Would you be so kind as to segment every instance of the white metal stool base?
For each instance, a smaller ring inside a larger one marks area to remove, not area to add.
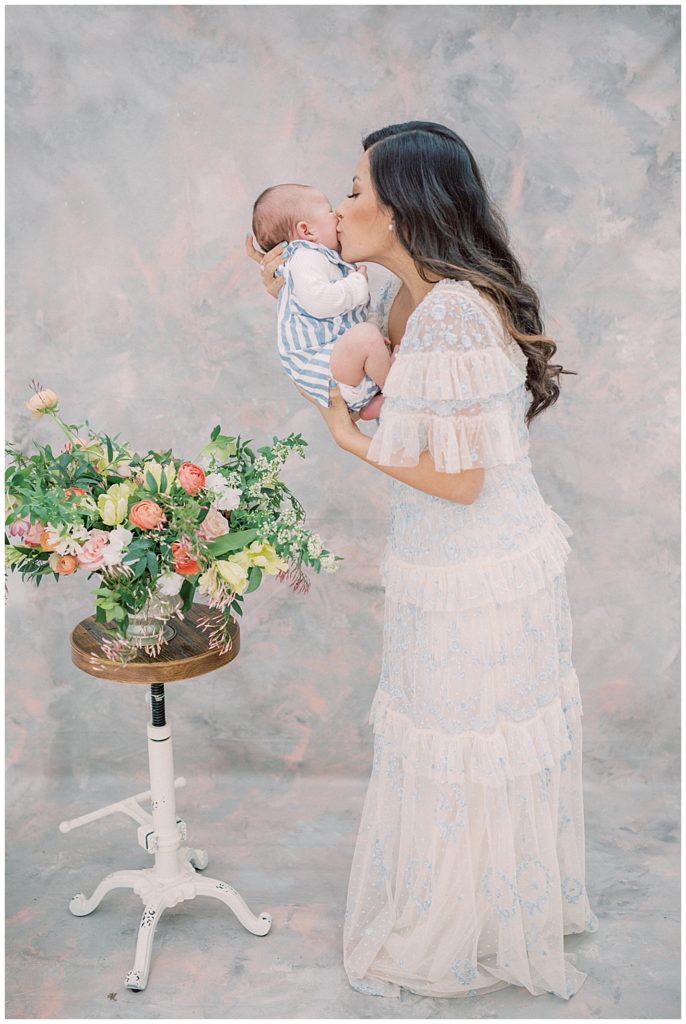
[[[156,858],[153,868],[121,870],[110,873],[98,885],[90,898],[79,892],[70,900],[69,909],[74,916],[83,917],[95,910],[107,893],[116,888],[128,888],[141,897],[144,907],[139,928],[133,969],[126,976],[125,987],[139,991],[146,987],[150,968],[153,940],[157,924],[164,910],[200,895],[218,899],[231,909],[242,925],[251,933],[258,936],[266,935],[271,928],[272,916],[266,912],[256,916],[237,891],[228,883],[198,874],[208,865],[208,852],[180,845],[187,835],[186,824],[175,816],[175,786],[185,785],[185,778],[174,781],[171,728],[168,722],[161,726],[148,725],[148,747],[150,767],[151,789],[75,819],[60,823],[60,831],[66,832],[96,819],[118,811],[126,814],[139,822],[138,843]],[[150,796],[152,815],[141,808],[137,800]]]

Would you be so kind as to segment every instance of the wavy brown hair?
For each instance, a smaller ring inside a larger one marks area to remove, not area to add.
[[[429,282],[426,272],[469,282],[495,303],[506,329],[524,351],[528,360],[526,387],[534,396],[526,414],[527,425],[558,398],[560,390],[558,381],[560,373],[577,373],[550,362],[558,347],[544,332],[536,291],[523,280],[521,267],[509,246],[509,234],[504,219],[492,201],[472,153],[462,139],[450,129],[434,122],[414,121],[384,127],[364,137],[363,148],[369,151],[370,175],[380,203],[393,212],[397,238],[412,257],[422,280]]]

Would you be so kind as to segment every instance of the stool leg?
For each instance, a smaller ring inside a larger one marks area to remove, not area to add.
[[[82,893],[76,894],[70,902],[69,909],[74,916],[86,916],[96,909],[106,894],[116,888],[130,888],[136,890],[141,885],[141,874],[140,870],[129,869],[131,870],[120,870],[107,875],[98,885],[89,899]]]
[[[232,910],[242,925],[253,934],[262,936],[267,934],[271,928],[272,918],[269,913],[264,912],[258,916],[251,911],[241,896],[231,885],[213,878],[198,876],[194,881],[196,895],[203,895],[217,898]]]
[[[138,991],[145,989],[147,985],[152,952],[152,944],[157,924],[165,908],[164,901],[155,901],[146,905],[141,916],[133,969],[127,975],[125,981],[126,988]]]

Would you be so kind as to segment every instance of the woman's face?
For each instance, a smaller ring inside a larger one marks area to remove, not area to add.
[[[388,226],[392,219],[391,211],[385,211],[379,203],[372,187],[369,170],[369,155],[365,151],[356,165],[352,185],[351,194],[336,207],[336,213],[338,217],[338,235],[340,242],[340,254],[345,261],[350,263],[366,261],[382,262],[379,258],[387,252],[394,240]]]

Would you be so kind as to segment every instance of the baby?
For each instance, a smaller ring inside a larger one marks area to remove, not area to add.
[[[279,290],[277,306],[279,355],[285,371],[304,391],[328,408],[330,382],[338,383],[340,393],[352,411],[359,411],[362,420],[377,419],[384,400],[380,393],[392,362],[390,343],[375,325],[367,322],[369,291],[366,266],[356,267],[342,260],[337,232],[337,217],[326,197],[314,187],[296,184],[280,184],[266,189],[254,203],[252,224],[253,234],[263,252],[267,252],[283,240],[287,240],[284,263],[274,273],[285,277],[285,282]]]

